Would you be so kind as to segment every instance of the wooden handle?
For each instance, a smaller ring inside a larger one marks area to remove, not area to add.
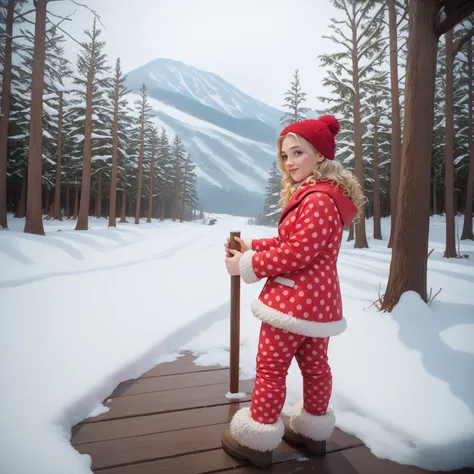
[[[231,304],[230,327],[230,393],[239,393],[239,381],[240,347],[240,276],[231,276]],[[240,251],[240,244],[234,240],[235,236],[240,237],[240,231],[230,232],[230,239],[229,248]]]

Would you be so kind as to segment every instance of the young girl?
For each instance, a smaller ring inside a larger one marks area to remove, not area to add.
[[[364,197],[356,178],[335,159],[335,137],[339,130],[339,122],[333,116],[323,116],[316,120],[307,120],[289,125],[281,133],[277,141],[279,165],[284,175],[282,197],[279,204],[284,208],[278,225],[278,237],[250,240],[237,238],[242,252],[231,250],[227,241],[225,249],[233,255],[225,259],[229,275],[240,275],[247,284],[267,279],[258,299],[252,303],[252,314],[262,321],[256,364],[256,375],[250,407],[241,408],[234,416],[222,440],[223,447],[230,454],[240,459],[246,459],[258,467],[269,467],[272,461],[272,452],[281,442],[283,436],[289,444],[303,445],[314,454],[325,455],[327,440],[334,430],[335,416],[328,407],[332,385],[332,378],[327,355],[329,338],[342,333],[346,328],[337,273],[337,262],[343,231],[360,212],[364,205]],[[293,357],[297,360],[303,379],[303,399],[294,406],[289,422],[284,424],[280,416],[286,396],[286,376]]]

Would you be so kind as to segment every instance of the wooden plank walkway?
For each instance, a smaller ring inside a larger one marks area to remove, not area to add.
[[[221,447],[221,437],[235,411],[249,403],[250,397],[240,400],[230,400],[225,397],[229,386],[229,370],[221,367],[201,367],[194,365],[192,354],[186,353],[176,361],[158,365],[135,380],[127,381],[120,384],[105,403],[110,409],[107,413],[88,419],[72,428],[72,444],[79,452],[91,455],[93,472],[103,474],[153,474],[164,473],[179,474],[234,473],[238,474],[261,473],[285,474],[289,473],[348,474],[418,474],[431,472],[414,467],[406,466],[374,457],[360,440],[337,429],[328,444],[328,454],[323,458],[310,457],[283,443],[274,456],[272,468],[262,470],[232,458]],[[241,389],[250,395],[253,381],[241,381]],[[455,473],[460,474],[474,473],[474,469],[463,469]]]

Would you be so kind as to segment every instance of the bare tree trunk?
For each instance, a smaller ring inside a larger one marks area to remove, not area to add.
[[[81,191],[80,206],[79,213],[75,230],[88,230],[88,220],[90,200],[91,182],[91,157],[92,123],[93,85],[95,66],[94,62],[96,46],[96,39],[95,34],[92,37],[88,77],[86,96],[86,109],[85,132],[83,155],[83,165]],[[94,23],[94,31],[95,29],[95,21]]]
[[[389,249],[393,247],[393,241],[396,231],[397,203],[400,179],[401,145],[401,119],[399,99],[398,72],[398,51],[397,28],[397,17],[395,4],[395,0],[388,0],[389,20],[390,50],[391,97],[392,116],[391,151],[391,164],[390,187],[391,225],[390,237],[388,245]]]
[[[65,208],[66,216],[67,220],[69,220],[71,216],[70,215],[70,190],[69,185],[66,189],[66,203]]]
[[[436,175],[434,174],[432,187],[433,185],[433,190],[432,194],[433,200],[432,207],[433,205],[433,213],[434,215],[438,214],[437,207],[437,182]]]
[[[116,197],[118,166],[118,130],[119,108],[119,96],[120,74],[120,59],[117,58],[114,98],[114,116],[113,129],[112,152],[112,170],[110,194],[109,227],[116,227],[116,205],[117,197]]]
[[[22,180],[20,196],[14,217],[17,218],[24,218],[26,214],[26,178],[23,178]]]
[[[78,203],[79,199],[78,198],[79,192],[78,188],[75,188],[74,207],[73,216],[73,220],[76,220],[78,216],[79,207]]]
[[[382,240],[381,221],[381,213],[380,190],[380,182],[378,157],[379,153],[378,146],[378,105],[376,102],[375,107],[375,113],[376,117],[374,127],[373,150],[373,177],[374,181],[373,202],[373,213],[374,239]]]
[[[474,125],[473,114],[473,88],[472,84],[473,80],[473,65],[472,52],[473,48],[471,43],[469,42],[467,46],[468,52],[468,111],[468,130],[469,156],[469,166],[465,210],[463,228],[461,238],[463,240],[474,240],[473,225],[473,216],[474,170],[474,146],[473,129]]]
[[[10,111],[11,88],[12,66],[12,42],[15,0],[8,0],[6,17],[5,34],[5,46],[3,70],[3,83],[0,119],[0,227],[4,228],[8,228],[7,215],[7,163],[8,141],[8,130]]]
[[[446,145],[445,168],[445,189],[446,211],[446,245],[444,257],[449,258],[457,258],[455,238],[454,196],[454,121],[453,98],[454,93],[453,88],[454,65],[453,44],[453,30],[449,30],[445,35],[446,47],[446,79],[445,102],[446,124]]]
[[[355,157],[355,174],[363,192],[365,185],[363,156],[362,143],[362,128],[360,108],[359,73],[359,68],[357,52],[358,51],[357,34],[357,27],[354,23],[352,26],[352,59],[353,77],[354,99],[354,133],[355,147],[354,151]],[[360,219],[356,225],[356,229],[355,248],[368,248],[365,225],[365,208],[361,213]],[[357,2],[352,2],[353,18],[356,18],[356,12]]]
[[[56,173],[55,194],[55,205],[53,217],[55,219],[62,220],[60,201],[61,203],[61,170],[62,148],[62,133],[63,111],[63,92],[58,92],[59,98],[58,125],[58,132],[57,155]]]
[[[152,143],[152,151],[151,164],[149,184],[149,195],[148,210],[147,223],[151,223],[152,214],[153,206],[153,197],[154,175],[154,166],[155,158],[156,142],[156,138],[157,137],[153,136]]]
[[[44,81],[45,48],[46,26],[46,8],[47,0],[37,0],[36,5],[35,32],[33,64],[32,71],[31,104],[30,115],[28,165],[28,179],[27,208],[24,232],[40,235],[44,235],[42,212],[41,206],[42,154],[42,114],[43,104],[42,97]]]
[[[165,220],[165,204],[164,197],[161,202],[162,203],[161,210],[161,216],[160,220],[163,221]]]
[[[97,202],[97,209],[96,216],[97,218],[101,218],[102,214],[102,175],[101,171],[99,171],[98,176],[98,181]]]
[[[347,241],[351,241],[354,240],[354,231],[355,225],[353,221],[350,225],[349,229],[349,233]]]
[[[431,160],[434,114],[434,102],[437,38],[435,32],[435,20],[438,9],[438,0],[412,0],[408,3],[409,29],[407,66],[406,71],[406,110],[401,167],[401,177],[397,207],[396,235],[394,241],[388,286],[382,302],[382,309],[390,312],[398,302],[403,292],[412,290],[418,293],[425,302],[427,298],[426,278],[427,274],[427,257],[429,226],[429,211]]]
[[[125,191],[122,191],[121,211],[121,218],[119,222],[122,223],[127,223],[126,214],[126,195]]]

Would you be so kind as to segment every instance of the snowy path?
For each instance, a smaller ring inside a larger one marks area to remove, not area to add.
[[[107,229],[105,220],[91,220],[92,231],[77,233],[72,222],[46,223],[46,238],[22,234],[22,221],[11,220],[11,232],[0,232],[0,300],[3,306],[0,321],[0,405],[3,411],[0,429],[0,473],[89,473],[90,460],[69,447],[70,428],[93,412],[100,413],[101,403],[121,381],[138,376],[161,360],[169,360],[178,349],[189,349],[200,355],[199,364],[229,364],[229,278],[225,271],[223,242],[231,230],[241,230],[243,236],[273,236],[275,229],[247,226],[246,219],[219,215],[217,226],[165,222]],[[378,288],[386,284],[391,256],[385,242],[369,240],[370,250],[354,250],[351,243],[344,243],[338,264],[349,330],[330,344],[330,357],[334,380],[333,404],[340,429],[356,434],[378,456],[431,469],[452,469],[474,464],[474,395],[469,383],[474,367],[474,244],[462,243],[462,251],[471,255],[470,260],[443,260],[443,227],[441,218],[432,220],[430,248],[436,248],[429,262],[429,286],[443,289],[430,310],[414,294],[406,294],[392,316],[365,309],[377,298]],[[249,306],[264,282],[242,286],[241,323],[241,377],[253,377],[259,324],[250,314]],[[294,364],[289,373],[286,412],[301,395],[300,376]]]

